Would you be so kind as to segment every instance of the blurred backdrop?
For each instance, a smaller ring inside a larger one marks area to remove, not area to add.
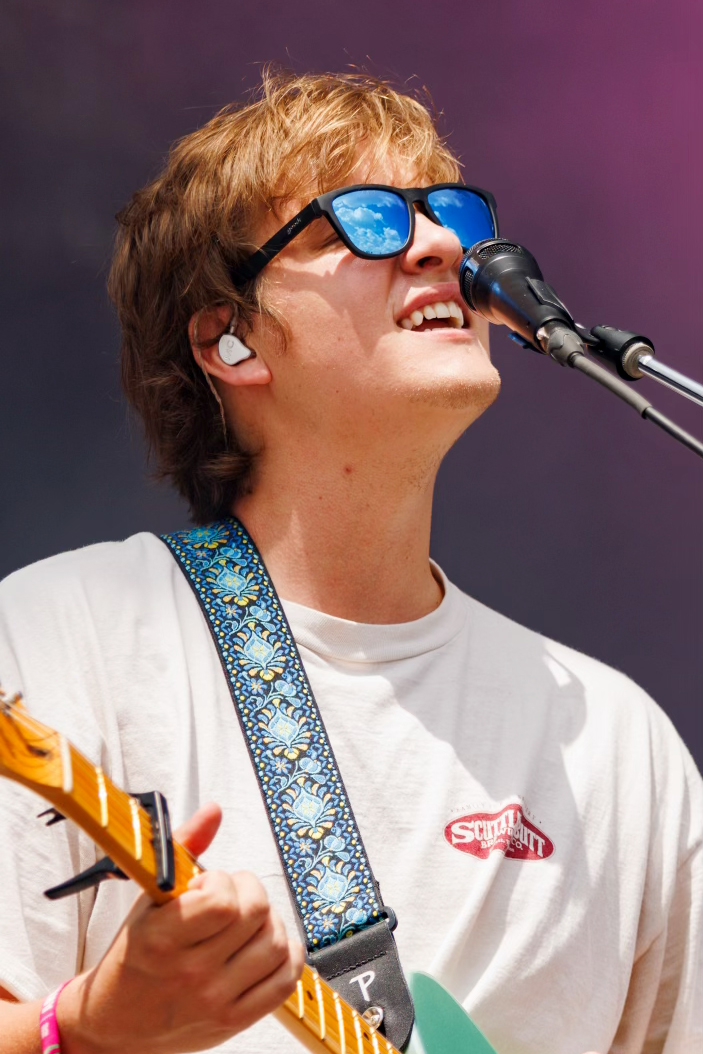
[[[441,113],[441,126],[464,161],[465,180],[494,190],[503,233],[526,244],[578,320],[636,329],[651,336],[662,359],[701,380],[703,141],[701,137],[703,22],[700,5],[684,0],[437,0],[423,5],[416,0],[272,0],[268,2],[157,0],[5,0],[2,9],[2,120],[0,437],[1,451],[0,574],[69,547],[186,525],[186,510],[167,489],[149,482],[138,423],[128,421],[118,384],[118,333],[104,289],[116,210],[159,168],[169,145],[256,84],[259,65],[272,60],[298,71],[344,70],[353,64],[402,84],[428,86]],[[505,383],[500,400],[451,452],[439,480],[432,554],[460,587],[509,616],[625,671],[647,689],[670,715],[701,765],[703,761],[702,462],[591,382],[511,343],[503,331],[493,330],[494,356]],[[703,411],[646,379],[639,383],[658,407],[698,435],[703,435]]]

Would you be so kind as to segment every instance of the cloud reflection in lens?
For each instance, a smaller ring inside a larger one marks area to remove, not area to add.
[[[389,191],[367,189],[349,192],[333,200],[332,207],[347,236],[354,246],[363,252],[376,255],[391,253],[402,249],[408,240],[410,222],[407,207],[403,199]]]
[[[483,198],[471,191],[457,188],[446,188],[428,193],[428,203],[441,224],[456,234],[463,248],[467,250],[479,241],[495,237],[495,232],[491,212]]]

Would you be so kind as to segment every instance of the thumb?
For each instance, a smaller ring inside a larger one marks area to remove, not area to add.
[[[220,826],[222,818],[222,811],[219,805],[211,802],[202,806],[174,832],[174,838],[195,857],[205,851],[211,844]]]

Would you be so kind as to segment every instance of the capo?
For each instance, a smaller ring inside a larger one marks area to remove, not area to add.
[[[66,819],[67,818],[54,807],[50,807],[37,815],[37,818],[41,818],[45,816],[51,816],[46,822],[45,826],[51,826]]]
[[[152,828],[152,841],[157,869],[157,887],[165,892],[175,889],[175,861],[168,806],[165,798],[159,791],[132,794],[149,815]],[[107,855],[98,862],[72,878],[45,891],[45,896],[53,900],[62,898],[98,885],[110,877],[125,880],[129,877]],[[50,815],[47,825],[48,827],[66,818],[53,807],[44,811],[40,816]]]
[[[44,891],[44,895],[51,900],[60,899],[98,885],[109,878],[117,878],[125,880],[129,877],[107,856],[90,867],[67,881]]]
[[[145,809],[150,816],[152,827],[152,838],[157,867],[157,887],[163,891],[172,891],[175,887],[175,864],[169,812],[166,799],[159,791],[134,794],[132,795]]]

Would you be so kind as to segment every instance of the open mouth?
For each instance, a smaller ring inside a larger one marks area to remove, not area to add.
[[[465,326],[464,315],[460,306],[454,300],[435,302],[414,310],[407,316],[398,320],[398,325],[405,329],[423,332],[428,330],[461,328]]]

